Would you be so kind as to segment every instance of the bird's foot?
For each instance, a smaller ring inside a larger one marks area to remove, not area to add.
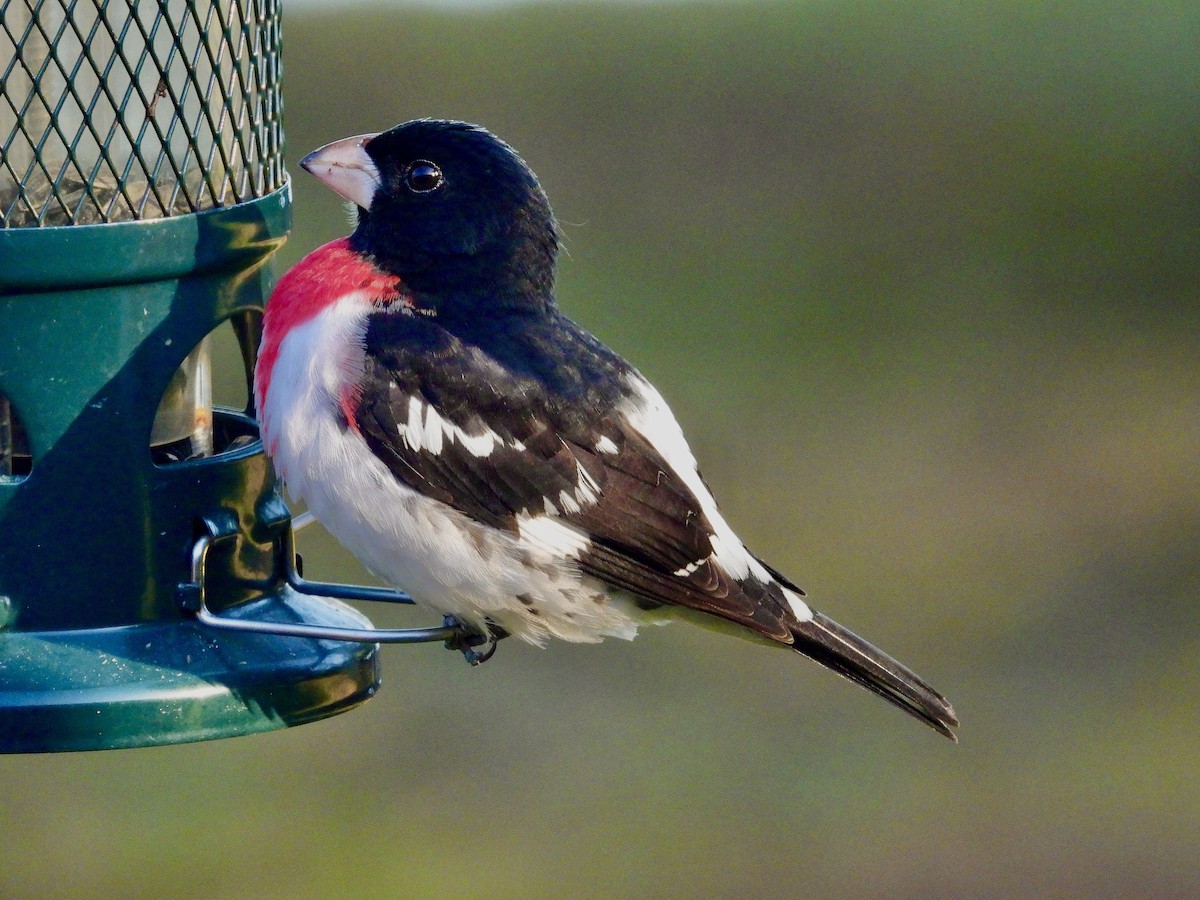
[[[506,632],[493,625],[488,634],[483,634],[465,625],[453,616],[445,615],[443,625],[457,629],[455,636],[445,642],[446,649],[459,650],[470,665],[477,666],[491,659],[495,652],[500,639],[506,636]],[[485,648],[480,652],[479,647]]]

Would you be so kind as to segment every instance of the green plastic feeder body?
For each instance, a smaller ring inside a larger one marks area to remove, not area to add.
[[[206,629],[180,607],[178,587],[190,580],[191,549],[208,521],[223,522],[237,537],[211,554],[208,605],[228,616],[340,626],[366,626],[366,618],[340,602],[296,594],[283,581],[280,534],[290,523],[252,419],[231,409],[215,411],[217,455],[158,466],[150,455],[150,432],[164,390],[191,350],[220,323],[261,308],[271,286],[270,257],[288,234],[288,187],[251,202],[164,220],[69,227],[0,230],[0,385],[28,434],[32,465],[29,475],[0,477],[0,749],[7,751],[106,749],[227,737],[324,718],[367,700],[378,687],[377,646]]]
[[[311,721],[351,708],[372,696],[378,686],[377,645],[218,631],[198,623],[179,603],[179,587],[190,580],[191,549],[209,522],[237,535],[214,548],[209,561],[208,605],[225,616],[346,627],[368,627],[365,617],[340,602],[297,594],[285,583],[280,536],[291,525],[252,419],[239,411],[214,411],[215,455],[158,466],[149,451],[152,426],[164,391],[193,349],[219,324],[261,309],[272,283],[271,256],[286,238],[291,211],[287,186],[258,199],[204,212],[155,220],[61,227],[0,229],[0,387],[23,426],[33,463],[27,476],[0,476],[0,749],[9,752],[116,748],[192,741],[250,733]]]
[[[240,341],[249,381],[261,311],[272,284],[271,260],[290,226],[290,196],[282,157],[280,0],[198,0],[182,3],[135,0],[126,4],[0,4],[0,60],[7,103],[0,103],[0,752],[132,747],[231,736],[305,722],[351,708],[373,695],[378,685],[376,634],[362,615],[329,596],[358,596],[342,586],[305,584],[295,571],[290,518],[248,412],[212,408],[205,337],[230,322]],[[439,639],[451,629],[427,629],[422,639]]]
[[[280,534],[290,523],[252,418],[232,410],[215,411],[217,455],[159,466],[151,458],[150,433],[163,392],[190,351],[217,325],[261,308],[271,286],[270,257],[286,238],[289,221],[288,187],[251,202],[157,221],[0,230],[0,386],[27,433],[33,462],[28,476],[0,476],[0,749],[7,751],[107,749],[233,736],[322,718],[365,701],[378,687],[377,646],[269,635],[235,634],[205,628],[180,607],[178,587],[190,580],[191,549],[207,521],[222,522],[237,538],[214,551],[210,564],[209,605],[226,616],[341,626],[366,626],[366,618],[340,602],[296,594],[283,581]]]

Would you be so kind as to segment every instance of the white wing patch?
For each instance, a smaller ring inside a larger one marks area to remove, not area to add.
[[[634,392],[634,397],[619,409],[631,426],[653,446],[698,500],[701,510],[713,529],[710,539],[714,551],[712,557],[723,570],[738,581],[752,576],[763,582],[773,581],[769,573],[747,550],[720,514],[715,501],[700,477],[696,461],[676,420],[660,393],[638,373],[628,375],[628,383]]]
[[[580,504],[589,505],[597,502],[601,489],[599,485],[586,469],[577,461],[578,486],[576,490],[576,499]]]
[[[791,610],[798,621],[803,622],[810,621],[813,617],[813,613],[811,609],[797,593],[785,587],[781,586],[782,592]]]
[[[470,434],[456,424],[443,418],[434,407],[415,396],[409,398],[407,420],[399,425],[399,435],[408,447],[414,451],[439,455],[447,441],[457,443],[473,456],[481,458],[490,456],[497,446],[504,446],[506,441],[499,435],[487,427],[480,434]],[[524,446],[519,441],[506,442],[516,450],[523,450]]]
[[[563,513],[568,514],[579,513],[583,507],[578,501],[575,496],[564,490],[559,493],[557,508]],[[554,504],[547,500],[547,513]]]
[[[563,490],[558,495],[557,504],[550,498],[544,498],[545,507],[548,514],[552,515],[580,513],[585,507],[593,505],[598,501],[601,491],[600,485],[576,458],[576,473],[577,485],[573,493]]]

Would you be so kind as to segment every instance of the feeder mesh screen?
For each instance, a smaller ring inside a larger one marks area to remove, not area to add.
[[[157,218],[228,205],[263,196],[283,186],[280,80],[280,0],[0,0],[0,223],[5,227],[56,226]]]

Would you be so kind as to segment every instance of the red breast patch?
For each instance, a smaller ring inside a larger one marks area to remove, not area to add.
[[[351,248],[348,238],[341,238],[312,251],[282,277],[271,294],[264,316],[263,337],[256,366],[255,383],[257,398],[261,405],[284,336],[294,329],[350,293],[365,292],[373,302],[383,305],[399,302],[411,302],[400,278],[381,271]]]

